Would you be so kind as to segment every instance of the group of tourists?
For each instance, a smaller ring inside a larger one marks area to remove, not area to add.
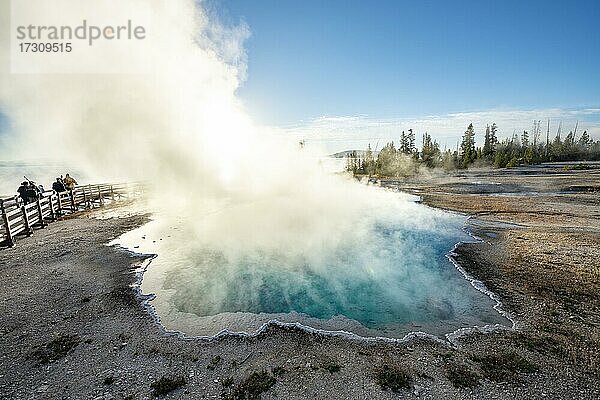
[[[74,189],[74,188],[77,184],[77,181],[68,174],[66,174],[66,175],[63,179],[63,176],[57,177],[55,181],[52,186],[52,189],[57,192],[62,192]]]
[[[27,180],[22,182],[17,191],[24,204],[28,204],[36,201],[43,196],[44,188],[42,185],[38,185],[34,182],[26,178]],[[62,175],[55,180],[52,185],[52,190],[58,193],[74,189],[78,182],[67,173],[63,179]]]

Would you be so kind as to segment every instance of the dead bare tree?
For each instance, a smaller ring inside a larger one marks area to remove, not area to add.
[[[547,124],[547,130],[546,141],[546,145],[545,154],[546,158],[548,157],[549,143],[549,139],[550,123],[550,119],[548,119]]]

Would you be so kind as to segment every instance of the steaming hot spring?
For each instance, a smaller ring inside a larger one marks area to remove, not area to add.
[[[194,336],[212,336],[224,331],[252,334],[268,323],[296,324],[308,329],[367,337],[402,338],[413,330],[440,336],[467,327],[501,324],[510,325],[494,308],[495,302],[487,295],[475,288],[447,257],[456,242],[472,240],[463,230],[465,217],[416,204],[410,195],[345,182],[315,198],[305,193],[280,193],[246,202],[223,204],[192,218],[184,218],[160,213],[146,226],[126,234],[114,241],[137,252],[158,255],[150,263],[143,277],[142,293],[156,295],[151,303],[165,328]],[[342,200],[334,192],[345,192]]]
[[[244,40],[250,35],[246,26],[224,27],[202,8],[202,1],[141,1],[121,2],[118,8],[99,2],[112,22],[132,20],[149,28],[148,39],[114,56],[100,50],[93,52],[97,59],[85,60],[84,66],[120,62],[139,72],[130,74],[0,74],[0,99],[20,140],[10,140],[9,155],[17,160],[20,154],[50,154],[54,160],[69,160],[95,181],[148,181],[153,222],[120,238],[116,242],[137,252],[156,254],[143,277],[142,292],[157,294],[152,303],[164,327],[191,335],[211,336],[223,331],[254,333],[270,321],[299,324],[307,328],[372,337],[401,338],[410,331],[444,334],[465,327],[509,322],[493,309],[494,301],[471,285],[446,256],[456,243],[470,238],[461,230],[466,218],[416,204],[411,197],[363,185],[322,171],[309,145],[301,149],[284,128],[257,127],[236,94],[246,74]],[[64,9],[51,6],[27,11],[63,17]],[[66,53],[54,55],[74,69],[73,58]]]

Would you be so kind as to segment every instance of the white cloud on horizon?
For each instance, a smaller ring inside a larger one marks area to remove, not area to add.
[[[423,133],[427,132],[444,147],[455,148],[468,124],[473,123],[475,129],[477,145],[482,145],[486,125],[496,122],[499,129],[499,138],[509,137],[515,132],[519,134],[524,130],[531,132],[534,121],[541,121],[543,138],[547,129],[547,121],[550,120],[550,137],[553,138],[556,134],[559,124],[562,123],[563,136],[575,128],[575,124],[578,122],[577,134],[581,134],[585,129],[596,140],[600,139],[600,108],[563,109],[559,108],[546,108],[548,109],[526,110],[507,109],[452,113],[441,115],[431,115],[415,118],[373,118],[364,115],[352,116],[322,116],[306,123],[284,128],[284,131],[306,141],[311,147],[321,149],[327,153],[351,149],[364,149],[369,142],[372,147],[381,146],[390,141],[398,142],[401,132],[413,128],[419,145]]]

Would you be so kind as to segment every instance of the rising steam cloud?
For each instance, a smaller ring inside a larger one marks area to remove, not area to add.
[[[144,180],[152,186],[156,206],[168,205],[169,213],[204,219],[196,228],[195,237],[211,239],[232,250],[247,242],[251,246],[302,249],[302,245],[319,246],[338,239],[331,232],[345,229],[354,224],[349,216],[369,208],[370,201],[364,190],[324,175],[310,154],[298,150],[296,141],[283,138],[254,125],[234,93],[245,74],[245,55],[243,42],[250,34],[245,26],[227,28],[210,19],[202,6],[193,1],[126,0],[110,10],[111,21],[126,21],[142,11],[150,23],[143,56],[149,66],[140,74],[11,74],[7,69],[2,72],[0,104],[11,120],[14,133],[3,147],[14,157],[43,157],[66,161],[85,170],[87,176],[97,179]],[[42,12],[63,14],[66,10],[49,7]],[[206,217],[207,211],[223,210],[215,218]],[[7,52],[3,51],[2,68],[8,68]],[[3,26],[10,26],[7,13],[2,12]],[[7,37],[3,37],[2,48],[6,50],[9,45]],[[120,56],[133,58],[141,55],[135,53]]]
[[[241,28],[228,31],[216,24],[209,22],[205,13],[194,1],[180,0],[171,2],[129,0],[116,3],[110,14],[111,21],[121,22],[141,14],[146,16],[151,34],[143,44],[145,68],[140,74],[54,74],[9,74],[8,39],[4,34],[2,45],[2,77],[0,99],[2,108],[11,120],[15,134],[5,146],[11,154],[29,158],[33,155],[73,161],[95,176],[114,176],[132,179],[159,180],[170,182],[184,171],[200,171],[197,175],[187,173],[188,187],[201,184],[215,191],[219,190],[217,181],[224,177],[232,178],[233,169],[226,163],[216,163],[223,158],[234,159],[250,141],[254,129],[234,96],[244,69],[241,43],[248,34]],[[122,64],[135,64],[140,53],[120,54]],[[2,26],[10,27],[9,12],[2,12]],[[69,10],[48,7],[43,12],[62,14]]]

